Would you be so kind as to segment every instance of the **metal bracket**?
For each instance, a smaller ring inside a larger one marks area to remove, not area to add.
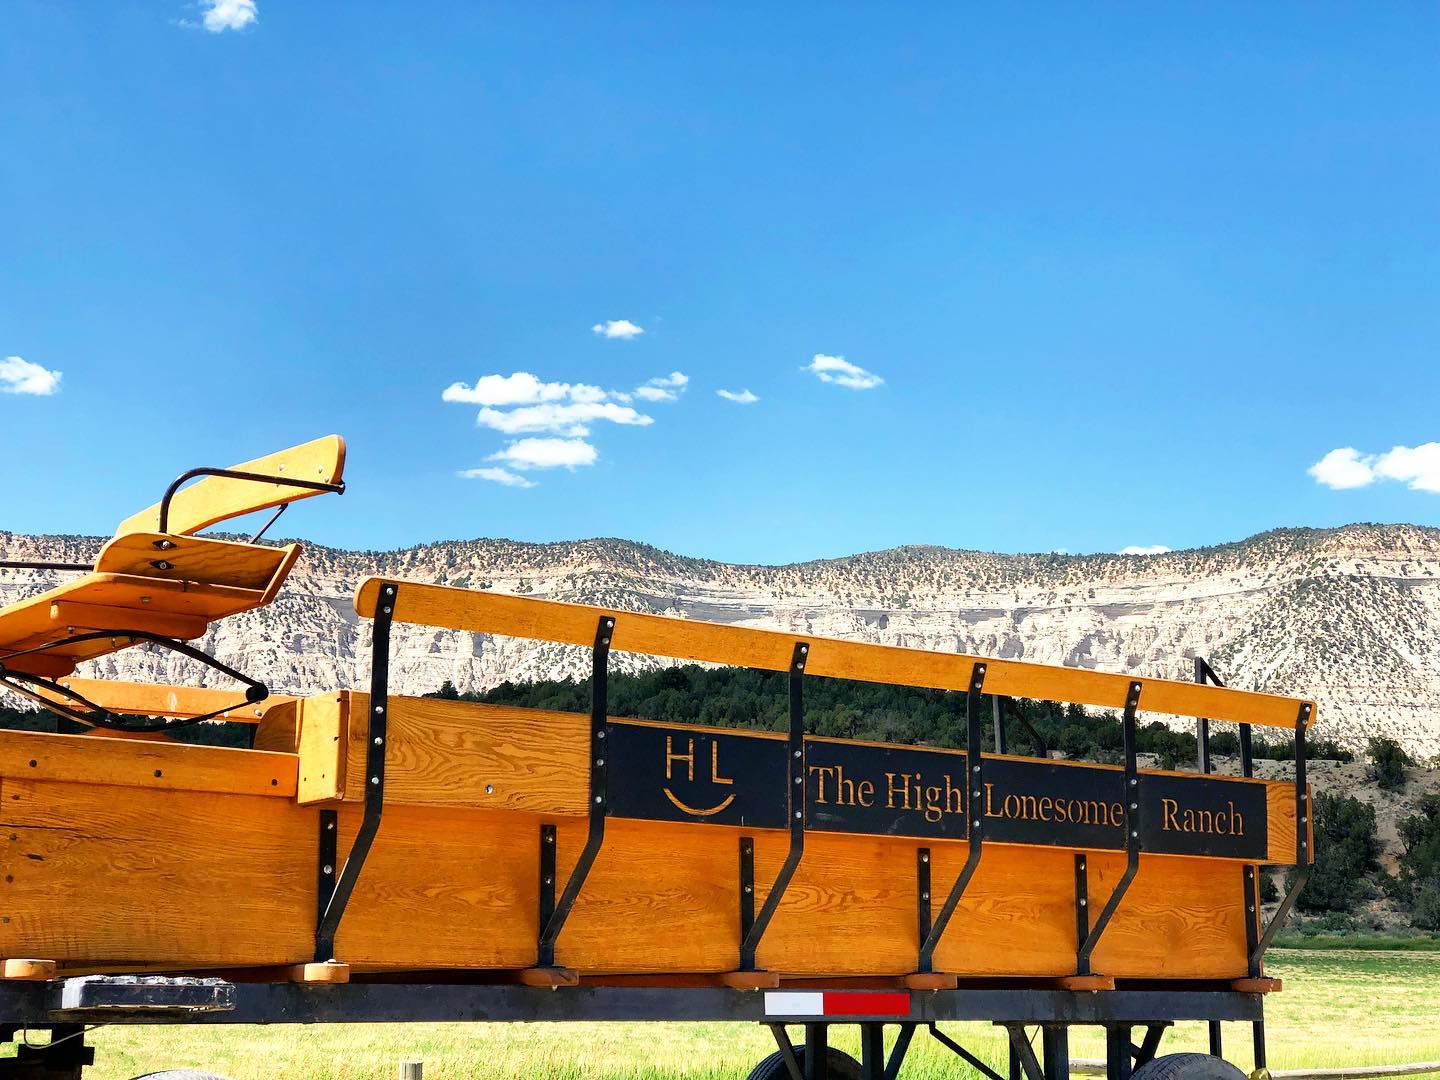
[[[741,941],[739,971],[754,971],[758,946],[803,857],[805,842],[805,822],[806,788],[805,781],[803,676],[809,648],[808,643],[798,642],[794,645],[789,672],[789,722],[787,746],[788,763],[786,800],[790,842],[786,858],[760,909]]]
[[[1074,858],[1075,884],[1075,906],[1077,951],[1087,939],[1089,934],[1088,895],[1088,879],[1087,856],[1082,853],[1077,853]]]
[[[1138,872],[1142,843],[1136,739],[1136,716],[1143,685],[1139,680],[1130,683],[1122,719],[1124,754],[1123,784],[1125,813],[1127,867],[1077,950],[1077,974],[1091,975],[1091,958],[1095,948]]]
[[[940,1030],[935,1022],[929,1022],[928,1029],[931,1037],[961,1058],[977,1071],[990,1080],[1007,1080],[996,1071],[961,1045],[955,1040]]]
[[[1261,971],[1257,949],[1259,932],[1258,928],[1259,912],[1257,877],[1257,867],[1246,865],[1242,873],[1242,896],[1245,913],[1246,952],[1248,960],[1248,975],[1252,978],[1260,977]]]
[[[932,888],[931,853],[929,848],[918,848],[917,856],[917,941],[922,942],[928,940],[932,927],[932,911],[931,894]]]
[[[318,921],[315,938],[315,960],[320,963],[334,959],[334,939],[381,822],[383,811],[388,715],[388,674],[393,616],[398,594],[398,585],[388,581],[381,586],[373,622],[373,631],[364,801],[361,822],[352,845]]]
[[[338,813],[332,809],[322,809],[319,814],[317,874],[317,927],[322,921],[335,889],[338,854]]]
[[[540,828],[539,872],[538,893],[539,898],[538,927],[546,927],[554,913],[556,900],[557,852],[557,830],[554,824],[542,824]]]
[[[1313,708],[1309,702],[1301,704],[1297,714],[1294,743],[1295,761],[1295,798],[1296,848],[1295,877],[1250,955],[1251,974],[1258,974],[1264,956],[1275,936],[1288,917],[1301,891],[1312,873],[1313,857],[1308,841],[1310,832],[1310,806],[1306,772],[1305,732]]]
[[[585,845],[549,918],[542,923],[538,944],[537,967],[554,967],[556,943],[604,841],[606,818],[608,811],[608,775],[606,739],[608,723],[608,658],[616,617],[606,615],[599,618],[592,651],[589,827]]]
[[[161,500],[158,513],[158,533],[164,534],[169,532],[168,528],[170,504],[180,487],[190,480],[200,476],[211,476],[268,483],[301,489],[340,494],[344,493],[346,484],[303,480],[294,478],[230,469],[198,467],[181,474],[166,490]]]
[[[754,887],[754,839],[743,835],[739,841],[739,862],[740,890],[739,901],[740,933],[742,941],[749,934],[755,920]]]
[[[87,631],[0,656],[0,684],[55,714],[85,725],[129,732],[160,733],[191,726],[216,717],[246,704],[256,704],[270,696],[267,687],[201,650],[181,641],[141,630],[117,630],[113,631]],[[138,723],[116,715],[55,680],[6,667],[7,662],[17,658],[90,641],[127,639],[155,644],[200,663],[245,685],[244,700],[198,716],[167,719],[151,724]],[[34,687],[68,700],[90,711],[85,712],[38,693]]]
[[[1253,746],[1252,725],[1241,722],[1238,726],[1238,732],[1242,777],[1253,778]],[[1195,657],[1195,682],[1203,684],[1209,684],[1220,688],[1225,685],[1206,660],[1202,657]],[[1209,734],[1209,720],[1201,720],[1201,734],[1204,740],[1201,756],[1202,772],[1212,771],[1208,768],[1209,756],[1208,740]]]
[[[987,667],[983,662],[974,664],[967,692],[967,754],[966,759],[970,796],[967,800],[969,851],[966,862],[956,879],[929,932],[923,939],[919,952],[917,970],[922,973],[932,972],[934,953],[980,861],[983,844],[983,817],[981,812],[983,792],[983,765],[980,714],[980,702]]]

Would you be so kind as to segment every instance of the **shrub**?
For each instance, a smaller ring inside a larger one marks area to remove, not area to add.
[[[1383,790],[1397,790],[1405,785],[1405,769],[1414,765],[1413,760],[1395,740],[1387,737],[1372,737],[1368,744],[1368,753],[1371,763],[1369,774]]]
[[[1309,881],[1297,900],[1297,907],[1312,913],[1351,912],[1358,903],[1374,893],[1373,876],[1380,870],[1378,859],[1382,849],[1376,833],[1376,815],[1373,807],[1351,796],[1320,791],[1315,794],[1312,805],[1315,845],[1315,861]]]

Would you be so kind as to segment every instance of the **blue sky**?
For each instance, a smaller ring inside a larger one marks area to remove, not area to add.
[[[624,536],[688,554],[773,563],[919,542],[1004,551],[1095,551],[1218,543],[1277,526],[1440,519],[1440,10],[1424,4],[1115,5],[414,4],[11,0],[0,11],[0,389],[0,440],[10,464],[3,529],[103,533],[191,464],[224,465],[335,430],[349,438],[349,494],[298,507],[284,530],[343,547],[389,547],[442,538]]]

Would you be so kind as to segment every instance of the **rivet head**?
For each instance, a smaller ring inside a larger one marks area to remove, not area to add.
[[[597,804],[603,803],[603,796],[597,795],[594,800]]]
[[[922,863],[929,863],[929,854],[922,854],[920,858]]]
[[[380,782],[379,776],[372,776],[369,782],[373,785],[378,786]]]
[[[1134,831],[1132,830],[1131,834],[1132,838],[1138,838],[1138,831]]]
[[[375,745],[383,745],[383,737],[376,736],[373,741]]]
[[[594,764],[598,767],[604,767],[605,762],[603,758],[597,758]]]
[[[494,788],[492,784],[487,784],[485,787],[485,794],[494,794]]]
[[[391,614],[393,609],[389,606],[384,606],[383,610],[385,614]]]
[[[377,714],[381,714],[385,712],[384,706],[376,705],[373,711]]]
[[[603,740],[606,736],[605,730],[600,730],[602,731],[597,732],[597,738]]]
[[[747,884],[744,888],[744,893],[748,894],[753,892],[753,887]]]
[[[801,757],[801,750],[795,750],[793,755],[796,759]]]
[[[333,871],[333,867],[328,864],[323,867],[323,873],[327,875],[331,874]]]
[[[794,815],[797,819],[801,818],[801,816],[802,816],[800,811],[796,811]]]
[[[975,820],[972,824],[977,830],[981,826],[981,822],[979,820]]]
[[[1080,902],[1080,906],[1084,907],[1088,907],[1088,898],[1081,898],[1079,902]]]
[[[1132,810],[1138,809],[1138,803],[1131,802],[1128,807]]]
[[[921,894],[921,899],[929,901],[930,897],[930,892],[925,892]]]

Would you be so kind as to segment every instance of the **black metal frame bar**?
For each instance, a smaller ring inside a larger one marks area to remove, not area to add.
[[[373,624],[371,674],[367,742],[365,794],[361,822],[346,859],[332,888],[322,887],[323,910],[318,913],[314,955],[316,962],[334,961],[334,939],[381,822],[383,812],[388,720],[388,678],[392,622],[399,586],[391,581],[381,585]],[[323,838],[325,827],[322,813],[321,829]],[[325,881],[322,864],[321,882]]]
[[[1299,707],[1295,724],[1294,746],[1295,778],[1296,861],[1294,865],[1295,875],[1280,903],[1250,954],[1250,965],[1252,974],[1258,975],[1261,963],[1276,934],[1286,921],[1300,893],[1308,881],[1313,868],[1313,854],[1308,843],[1310,831],[1310,807],[1307,783],[1305,738],[1312,707],[1307,701]]]
[[[178,491],[189,480],[202,476],[210,476],[275,484],[300,489],[341,494],[345,492],[345,484],[306,480],[239,470],[207,467],[198,467],[181,474],[167,488],[159,504],[158,521],[158,533],[168,533],[170,504]]]
[[[967,693],[967,766],[970,796],[967,800],[969,849],[966,861],[950,890],[928,933],[921,941],[916,971],[923,973],[932,972],[934,953],[978,866],[983,851],[983,816],[981,810],[984,786],[983,760],[981,742],[980,703],[986,670],[984,662],[978,662],[973,667]]]
[[[603,844],[608,810],[608,775],[606,739],[608,724],[608,665],[610,646],[616,619],[607,615],[598,620],[592,651],[589,792],[588,829],[586,842],[559,898],[554,904],[548,918],[543,919],[537,945],[537,967],[554,967],[556,943]]]
[[[1124,773],[1126,848],[1127,861],[1125,871],[1077,949],[1077,974],[1084,975],[1091,974],[1091,959],[1094,950],[1138,872],[1142,847],[1136,740],[1136,717],[1143,686],[1140,680],[1130,682],[1123,717]]]
[[[86,725],[121,731],[149,733],[166,732],[194,725],[221,715],[245,704],[256,704],[270,696],[265,684],[248,676],[185,642],[141,630],[117,630],[113,631],[87,631],[21,650],[12,651],[0,656],[0,684],[58,715]],[[245,700],[195,717],[172,718],[149,724],[137,723],[115,714],[55,680],[6,667],[7,662],[17,658],[46,652],[69,645],[98,640],[113,640],[122,638],[156,644],[202,664],[245,685]],[[35,687],[78,704],[91,711],[83,712],[36,692]]]
[[[931,1022],[927,1026],[930,1036],[953,1053],[990,1080],[1007,1080],[997,1072],[951,1037],[939,1029],[935,1022]]]
[[[738,971],[755,971],[757,949],[803,857],[805,845],[805,814],[806,796],[804,744],[805,727],[803,681],[809,646],[807,642],[795,642],[788,675],[789,687],[789,707],[787,749],[787,782],[786,801],[789,826],[789,846],[786,858],[766,896],[765,901],[742,936]],[[751,851],[751,867],[753,879],[753,845]],[[744,907],[742,895],[742,919]]]
[[[1253,733],[1252,724],[1241,722],[1237,724],[1241,764],[1241,775],[1245,778],[1252,778],[1254,773],[1253,760]],[[1208,684],[1220,687],[1226,686],[1205,658],[1197,656],[1194,661],[1195,671],[1194,681],[1201,684]],[[1209,721],[1201,718],[1199,731],[1203,744],[1200,754],[1201,772],[1210,773],[1209,730]]]
[[[34,560],[0,560],[0,569],[50,570],[63,571],[89,572],[94,568],[92,564],[84,563],[69,563],[56,561]]]

